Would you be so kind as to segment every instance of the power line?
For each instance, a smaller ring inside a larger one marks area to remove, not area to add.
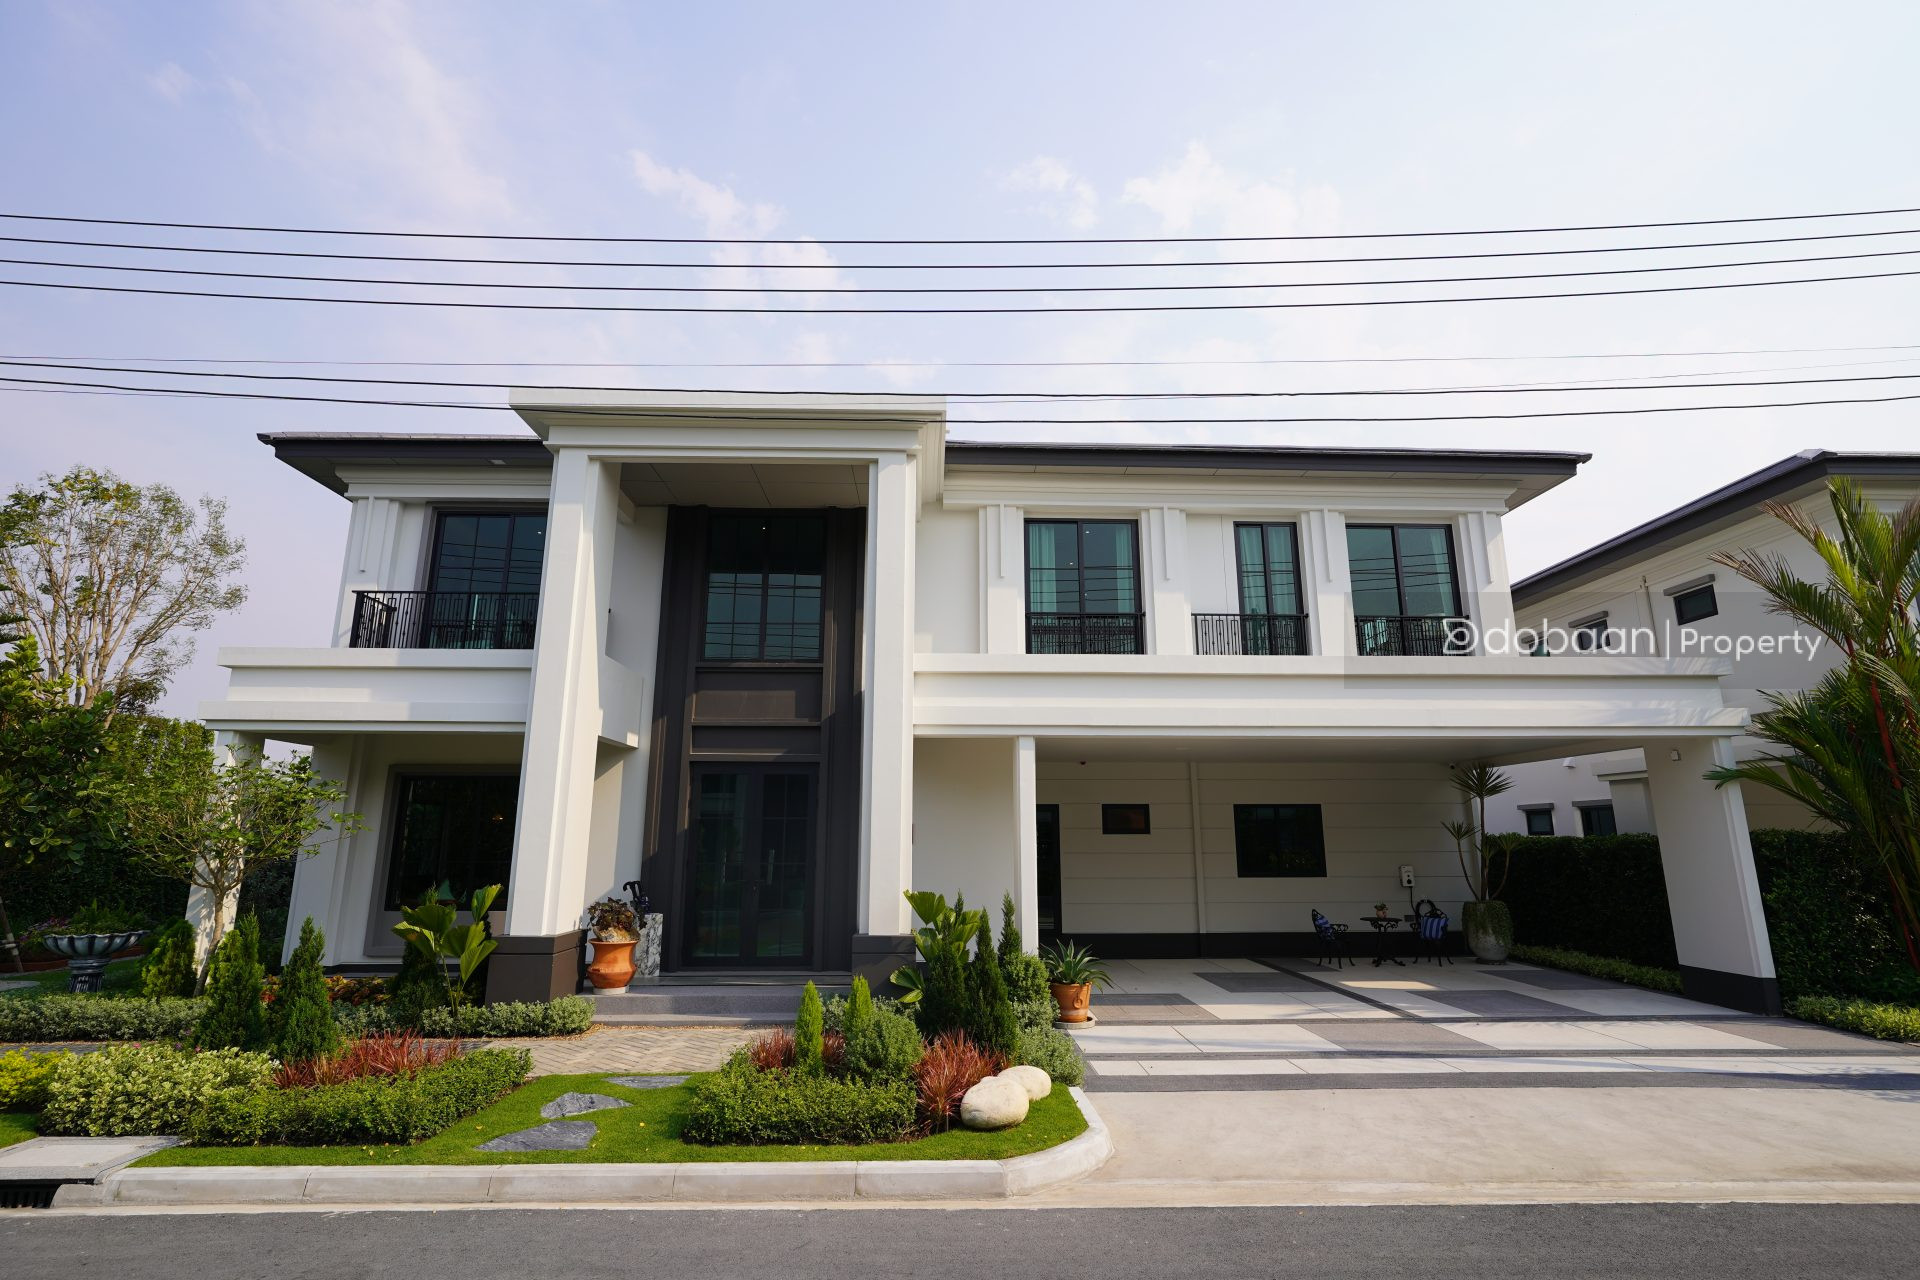
[[[1489,229],[1290,235],[1176,237],[903,239],[618,237],[346,229],[119,219],[0,211],[0,219],[173,229],[416,239],[472,239],[537,242],[737,245],[999,245],[1216,243],[1326,241],[1536,234],[1824,220],[1920,213],[1920,208],[1883,209],[1614,224],[1597,224]]]
[[[1734,389],[1748,387],[1821,385],[1920,380],[1920,372],[1795,379],[1752,379],[1684,384],[1581,385],[1492,385],[1434,388],[1373,388],[1225,391],[1068,392],[1052,391],[921,391],[906,393],[982,403],[1024,403],[1315,398],[1481,394],[1489,395]],[[166,377],[278,382],[285,381],[371,386],[474,390],[502,389],[511,384],[486,382],[307,374],[278,374],[144,369],[122,365],[42,362],[0,359],[0,367],[59,369]],[[687,395],[838,396],[883,399],[904,394],[891,391],[853,391],[823,392],[818,389],[771,389],[700,387],[631,386],[595,384],[528,384],[514,389],[537,392],[591,392],[645,395]]]
[[[1032,307],[785,307],[775,306],[715,307],[594,303],[555,303],[337,297],[189,290],[67,282],[0,279],[0,286],[143,295],[355,305],[561,312],[678,314],[899,315],[985,315],[1248,311],[1449,304],[1633,296],[1900,278],[1920,275],[1920,269],[1771,280],[1705,283],[1612,290],[1416,298],[1174,304],[1051,305]]]
[[[1731,269],[1920,255],[1918,248],[1728,262],[1607,268],[1573,271],[1359,280],[1090,285],[890,286],[818,286],[598,284],[424,280],[216,270],[210,268],[67,262],[28,258],[0,258],[0,264],[68,269],[314,283],[380,285],[417,288],[528,290],[664,294],[846,295],[1146,293],[1391,286],[1578,278]]]
[[[1555,410],[1450,415],[1127,418],[944,418],[946,425],[1001,427],[1053,425],[1068,426],[1353,424],[1523,420],[1838,406],[1920,400],[1920,392],[1875,397],[1729,404],[1651,406],[1615,409]],[[119,393],[141,392],[190,398],[232,399],[497,412],[519,412],[510,405],[459,401],[412,401],[197,389],[146,388],[91,381],[26,378],[0,374],[0,383],[27,384],[21,390],[41,387],[90,388]],[[536,406],[542,414],[581,417],[630,417],[638,412],[651,419],[720,422],[791,422],[791,416],[744,413],[704,413],[636,407]],[[916,425],[926,421],[921,417],[867,417],[867,421]]]
[[[831,271],[1011,271],[1287,266],[1464,260],[1625,253],[1876,238],[1920,234],[1920,227],[1808,235],[1642,245],[1596,246],[1438,254],[1228,260],[1073,261],[900,263],[667,261],[613,261],[393,254],[219,246],[193,246],[0,235],[0,242],[150,252],[331,260],[448,264],[639,269]]]

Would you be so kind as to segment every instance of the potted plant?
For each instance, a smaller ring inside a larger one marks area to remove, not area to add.
[[[1511,789],[1511,778],[1494,768],[1478,765],[1454,771],[1455,786],[1469,806],[1472,820],[1447,822],[1442,826],[1453,839],[1470,898],[1462,906],[1462,925],[1467,943],[1479,964],[1504,964],[1513,940],[1511,916],[1505,903],[1498,899],[1509,873],[1514,836],[1504,833],[1489,833],[1486,828],[1486,801]]]
[[[632,906],[628,902],[609,897],[593,903],[587,910],[594,954],[587,968],[588,978],[597,990],[625,989],[635,973],[634,946],[638,939],[638,921]]]
[[[1388,918],[1388,905],[1384,902],[1377,902],[1374,906],[1374,910],[1376,917],[1383,920]]]
[[[70,992],[98,992],[110,957],[136,944],[147,936],[139,916],[111,907],[102,907],[96,902],[76,911],[63,929],[38,935],[39,946],[67,960]]]
[[[1065,939],[1043,950],[1041,954],[1047,970],[1052,992],[1063,1023],[1083,1023],[1091,1020],[1089,1008],[1093,988],[1110,985],[1110,974],[1090,952]]]

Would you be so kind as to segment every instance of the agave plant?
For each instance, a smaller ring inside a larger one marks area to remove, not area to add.
[[[1111,977],[1108,971],[1090,951],[1067,940],[1063,940],[1042,949],[1041,956],[1047,968],[1050,981],[1057,984],[1074,986],[1085,985],[1103,989],[1110,985]]]

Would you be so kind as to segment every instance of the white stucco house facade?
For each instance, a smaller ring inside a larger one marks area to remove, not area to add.
[[[1835,476],[1852,479],[1872,502],[1891,513],[1920,495],[1920,455],[1806,450],[1751,474],[1513,584],[1514,607],[1522,625],[1576,637],[1575,651],[1723,657],[1732,667],[1721,688],[1728,703],[1754,713],[1766,709],[1766,693],[1808,689],[1837,664],[1835,652],[1813,633],[1769,612],[1760,589],[1713,561],[1714,554],[1753,550],[1784,560],[1805,580],[1823,581],[1827,570],[1806,542],[1761,506],[1763,502],[1787,502],[1833,531],[1828,485]],[[1492,830],[1564,835],[1657,832],[1644,754],[1635,747],[1522,765],[1510,770],[1516,786],[1488,812]],[[1749,787],[1744,794],[1749,828],[1804,828],[1814,821],[1805,808],[1773,791]],[[1743,734],[1731,743],[1737,757],[1748,760],[1767,749],[1759,740]]]
[[[1430,450],[1018,445],[947,442],[943,401],[909,396],[515,396],[523,437],[264,435],[277,457],[340,494],[349,516],[334,630],[299,647],[223,650],[230,690],[201,713],[224,740],[296,742],[345,784],[366,828],[299,863],[291,911],[323,923],[333,966],[393,965],[397,906],[426,892],[505,882],[489,995],[543,998],[578,986],[586,904],[637,880],[665,919],[664,966],[671,973],[885,973],[912,954],[905,888],[937,889],[985,906],[1012,892],[1028,940],[1064,934],[1105,955],[1279,955],[1308,945],[1311,910],[1354,921],[1378,903],[1431,898],[1458,920],[1463,884],[1443,821],[1461,814],[1448,767],[1640,750],[1661,831],[1672,834],[1666,872],[1689,994],[1746,1009],[1778,1008],[1739,788],[1714,789],[1701,774],[1731,757],[1747,714],[1722,688],[1726,659],[1675,655],[1538,659],[1446,642],[1466,622],[1482,638],[1514,621],[1503,518],[1576,473],[1583,454]]]

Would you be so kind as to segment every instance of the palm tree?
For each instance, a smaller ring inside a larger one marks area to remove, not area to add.
[[[1837,532],[1829,535],[1810,515],[1787,503],[1771,502],[1763,506],[1815,550],[1828,572],[1823,584],[1801,580],[1782,556],[1749,550],[1716,555],[1712,559],[1763,589],[1769,611],[1792,619],[1826,638],[1843,657],[1843,664],[1805,692],[1766,695],[1770,707],[1755,717],[1753,734],[1779,750],[1708,773],[1713,782],[1747,782],[1788,795],[1843,833],[1884,867],[1911,966],[1920,971],[1920,649],[1914,604],[1920,596],[1920,498],[1890,516],[1868,502],[1853,481],[1834,479],[1829,496]]]

